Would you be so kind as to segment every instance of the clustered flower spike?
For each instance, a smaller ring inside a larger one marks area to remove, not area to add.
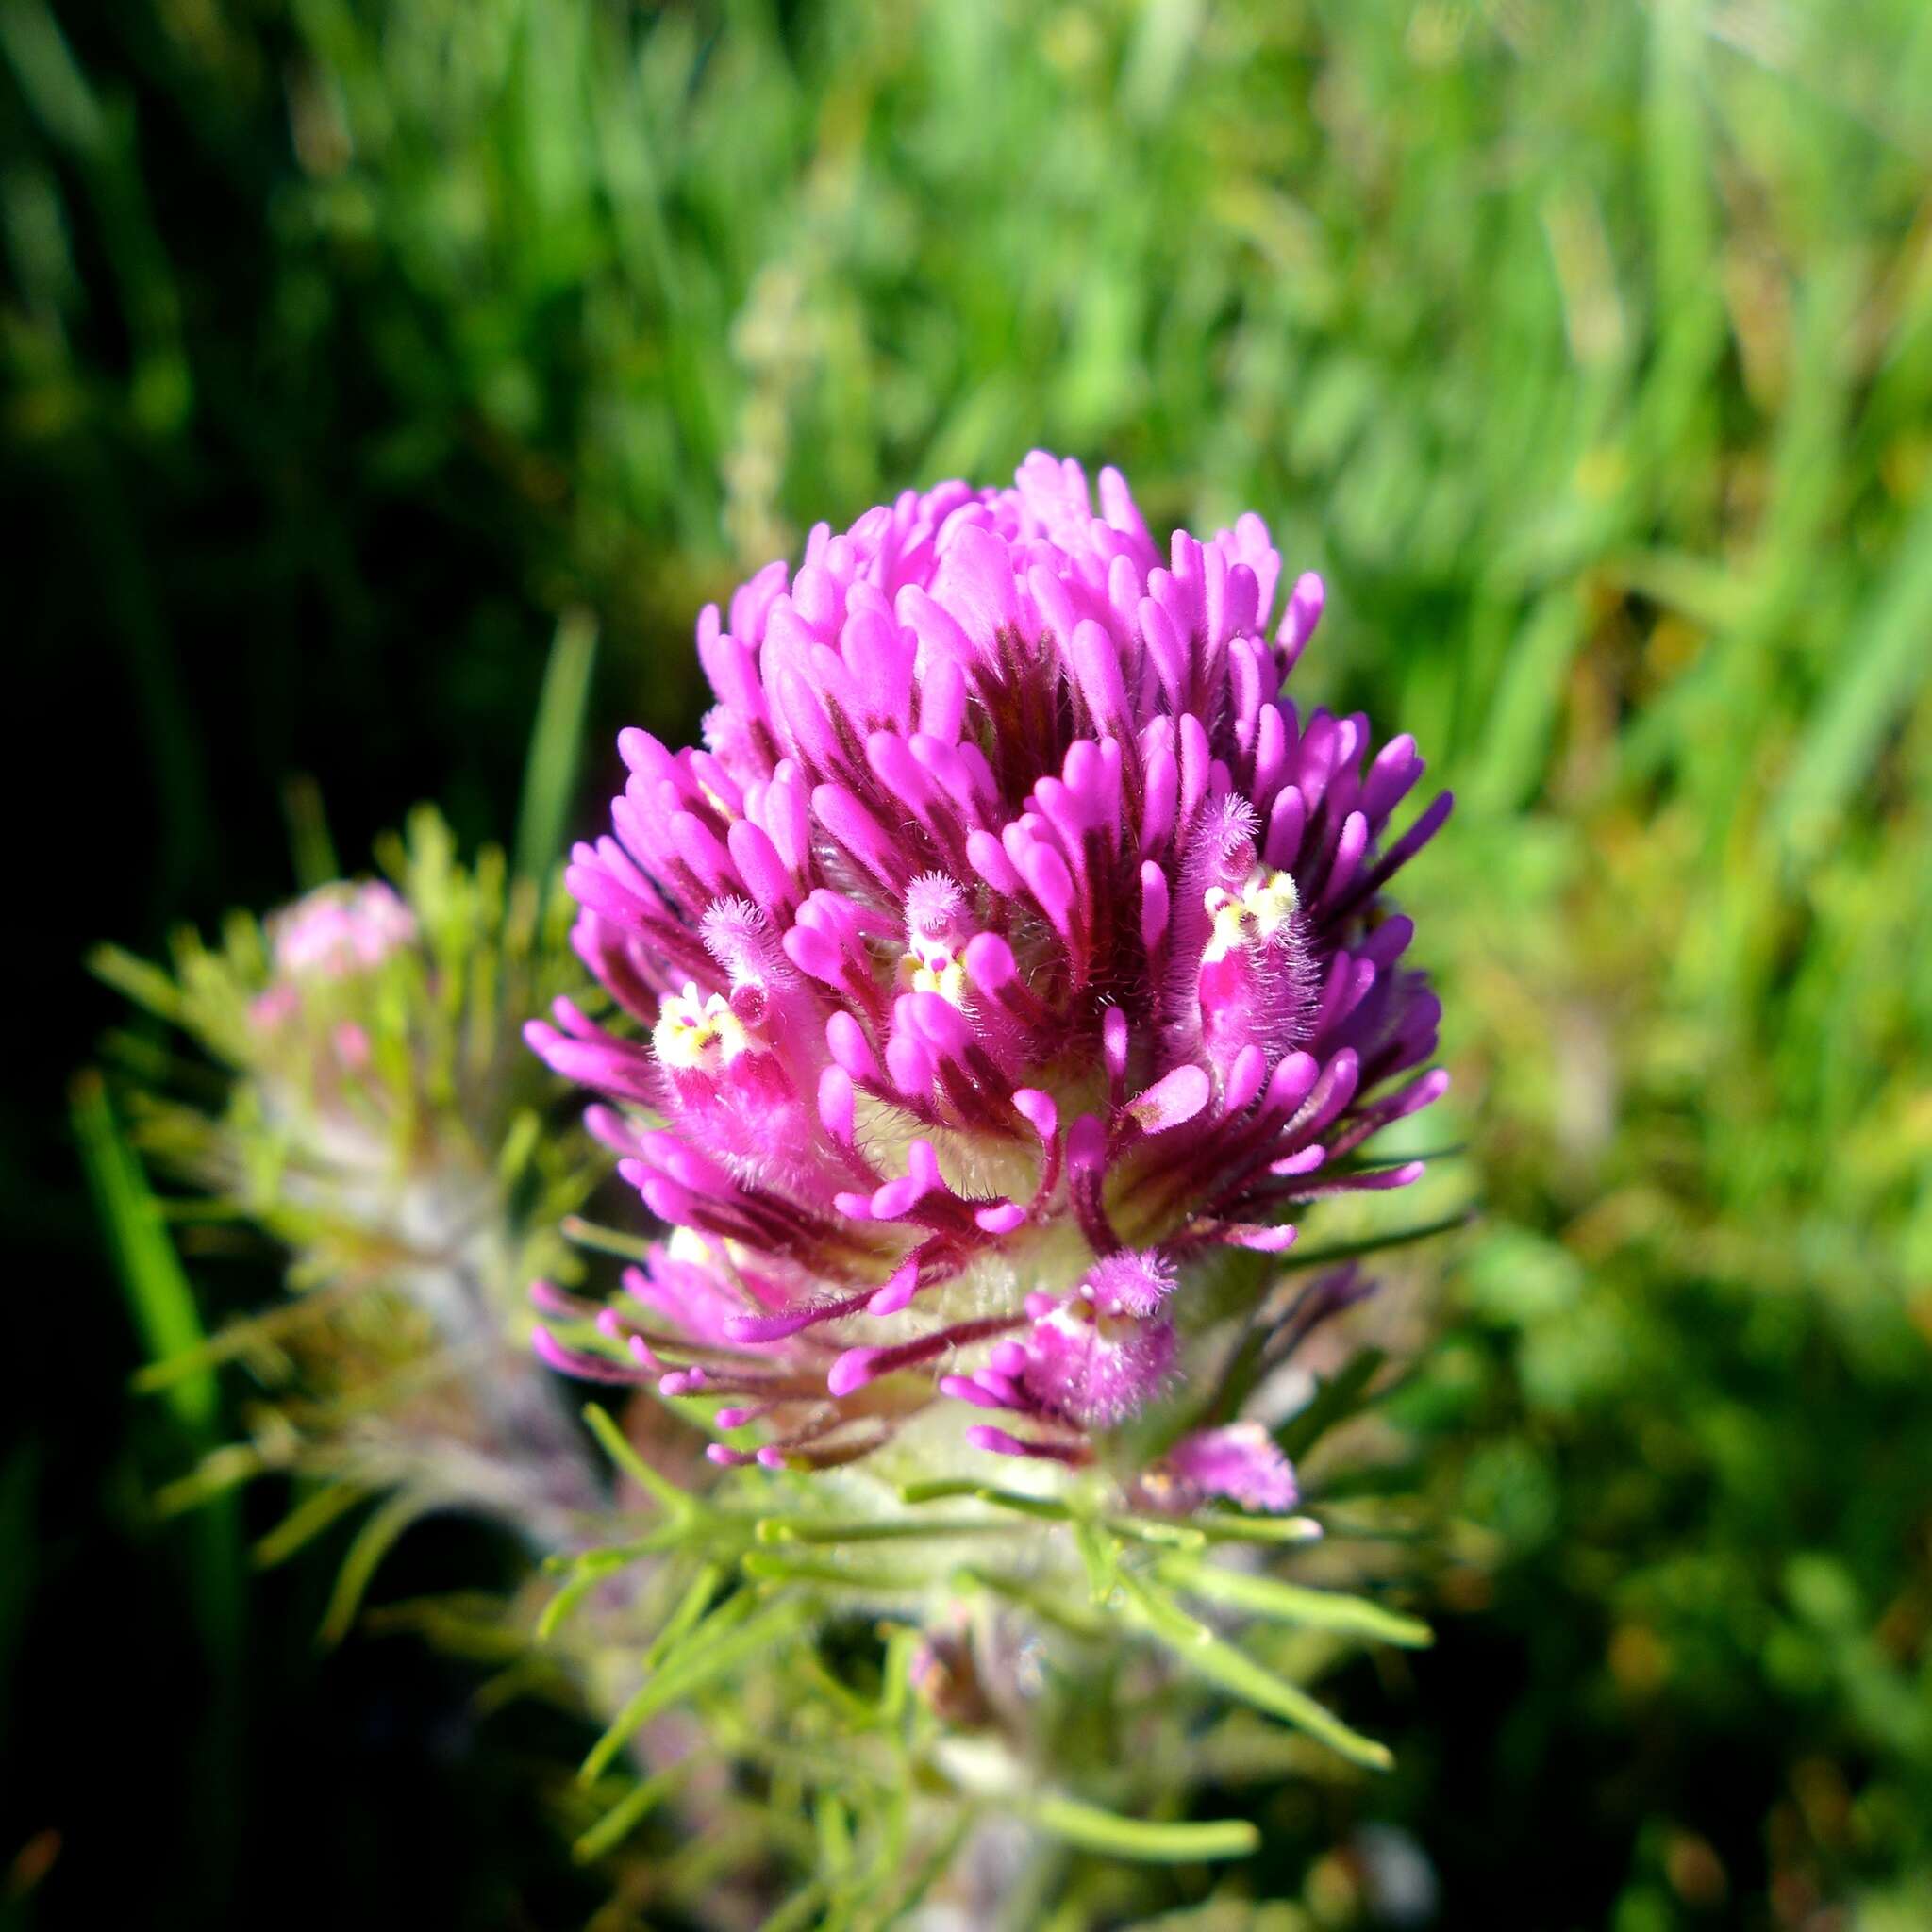
[[[775,561],[698,622],[698,652],[716,697],[700,748],[673,752],[640,729],[619,740],[630,775],[608,837],[576,848],[566,882],[581,907],[576,949],[637,1029],[605,1027],[563,999],[527,1036],[551,1067],[615,1100],[589,1116],[654,1215],[675,1227],[604,1328],[621,1353],[594,1357],[540,1331],[539,1345],[558,1367],[727,1397],[722,1426],[764,1425],[758,1449],[712,1446],[714,1460],[818,1467],[859,1458],[947,1404],[981,1412],[962,1433],[975,1450],[1078,1466],[1174,1379],[1191,1270],[1219,1249],[1285,1250],[1302,1203],[1412,1181],[1420,1166],[1350,1159],[1369,1135],[1434,1100],[1438,1001],[1403,958],[1413,930],[1382,890],[1447,817],[1446,793],[1392,837],[1391,819],[1424,769],[1407,735],[1373,750],[1366,719],[1301,711],[1278,694],[1321,616],[1322,582],[1305,574],[1274,614],[1282,563],[1259,517],[1158,550],[1122,476],[1102,471],[1097,516],[1081,466],[1036,452],[1006,491],[950,483],[871,510],[842,535],[816,527],[795,576]],[[1156,1491],[1287,1508],[1293,1479],[1266,1433],[1238,1425],[1185,1439],[1152,1475]]]
[[[596,1478],[554,1382],[528,1352],[525,1288],[532,1275],[570,1265],[558,1225],[592,1190],[605,1164],[576,1133],[532,1136],[524,1125],[556,1100],[556,1082],[524,1049],[513,1021],[581,976],[566,947],[566,912],[543,919],[533,885],[512,885],[498,853],[461,866],[447,828],[426,808],[381,850],[394,880],[331,880],[257,922],[232,916],[214,949],[184,933],[169,974],[104,948],[96,968],[210,1055],[227,1077],[175,1093],[141,1067],[129,1089],[143,1152],[286,1250],[291,1300],[238,1318],[214,1346],[254,1363],[254,1398],[276,1422],[259,1433],[257,1467],[291,1467],[345,1495],[392,1488],[424,1507],[461,1507],[508,1522],[546,1551],[575,1536],[599,1497]]]

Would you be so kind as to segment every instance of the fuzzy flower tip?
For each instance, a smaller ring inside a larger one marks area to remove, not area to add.
[[[1122,476],[1101,472],[1098,515],[1080,466],[1035,453],[1005,491],[950,483],[871,510],[841,536],[819,525],[794,575],[774,562],[698,622],[698,651],[716,698],[699,748],[673,752],[640,729],[619,740],[630,775],[608,837],[574,851],[577,950],[633,1025],[604,1026],[562,1000],[527,1038],[552,1068],[619,1103],[590,1114],[652,1212],[679,1232],[630,1283],[625,1339],[636,1374],[729,1398],[724,1423],[765,1425],[758,1451],[714,1446],[713,1458],[805,1466],[854,1460],[948,1404],[1000,1414],[963,1432],[976,1449],[1074,1464],[1178,1377],[1191,1267],[1219,1249],[1285,1249],[1299,1203],[1407,1183],[1421,1170],[1348,1158],[1372,1133],[1436,1098],[1437,999],[1402,959],[1412,933],[1383,890],[1447,817],[1446,793],[1396,832],[1391,822],[1424,769],[1407,735],[1374,748],[1364,717],[1303,712],[1280,691],[1321,615],[1321,580],[1302,575],[1276,611],[1282,562],[1258,517],[1158,549]],[[1183,1443],[1167,1481],[1273,1509],[1293,1499],[1289,1475],[1244,1438]]]
[[[1280,1512],[1293,1507],[1299,1494],[1291,1465],[1264,1427],[1250,1422],[1197,1431],[1183,1438],[1141,1482],[1141,1494],[1156,1507],[1174,1510],[1191,1509],[1208,1497],[1225,1498],[1262,1511]]]

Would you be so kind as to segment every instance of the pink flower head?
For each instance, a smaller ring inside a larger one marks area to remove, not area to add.
[[[344,883],[323,885],[269,918],[268,926],[276,975],[289,979],[338,979],[373,970],[417,936],[415,915],[392,889],[383,882]]]
[[[609,1027],[563,1001],[527,1037],[551,1066],[619,1103],[591,1114],[650,1210],[693,1241],[645,1297],[690,1358],[671,1375],[748,1399],[774,1432],[765,1457],[809,1465],[867,1454],[935,1404],[957,1400],[1016,1421],[970,1430],[976,1447],[1074,1463],[1174,1379],[1191,1268],[1219,1250],[1286,1248],[1298,1203],[1407,1183],[1421,1170],[1348,1158],[1375,1130],[1434,1100],[1437,1000],[1402,960],[1412,932],[1383,890],[1447,816],[1443,794],[1397,834],[1391,821],[1424,768],[1407,736],[1373,750],[1366,719],[1303,711],[1279,692],[1320,617],[1321,582],[1305,575],[1274,613],[1282,562],[1254,514],[1204,541],[1182,530],[1158,549],[1122,477],[1103,470],[1095,506],[1080,466],[1035,453],[1006,491],[949,483],[871,510],[841,536],[815,528],[795,576],[774,563],[698,622],[698,651],[716,698],[699,748],[674,752],[639,729],[619,740],[630,775],[607,837],[573,854],[578,951],[621,1011]]]
[[[323,1007],[330,1005],[329,989],[348,988],[416,940],[419,928],[412,909],[384,882],[342,882],[319,887],[268,917],[265,926],[270,947],[272,978],[252,1002],[248,1013],[257,1034],[287,1042],[299,1019],[315,1006],[311,996],[321,991]],[[360,1025],[343,1021],[316,1043],[321,1061],[341,1073],[356,1073],[367,1064],[370,1049],[368,1035]]]

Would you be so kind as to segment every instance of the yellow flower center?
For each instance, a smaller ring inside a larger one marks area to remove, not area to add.
[[[653,1045],[660,1063],[675,1071],[697,1071],[716,1075],[750,1047],[751,1037],[724,996],[715,992],[702,997],[695,983],[688,983],[682,993],[664,996],[653,1036]]]
[[[934,992],[957,1008],[964,1008],[967,986],[962,961],[944,942],[917,938],[901,958],[897,974],[903,991]]]
[[[1212,964],[1257,942],[1266,942],[1290,923],[1298,906],[1298,891],[1290,873],[1257,865],[1237,894],[1216,886],[1204,894],[1204,906],[1213,921],[1210,938],[1201,958],[1204,965]]]

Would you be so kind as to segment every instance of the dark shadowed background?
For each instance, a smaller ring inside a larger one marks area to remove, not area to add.
[[[695,727],[694,610],[810,526],[951,474],[996,481],[1035,443],[1123,466],[1157,524],[1264,512],[1291,564],[1328,575],[1331,615],[1296,687],[1415,733],[1462,808],[1409,884],[1486,1208],[1477,1229],[1427,1252],[1436,1355],[1401,1415],[1446,1539],[1439,1645],[1396,1691],[1363,1681],[1403,1759],[1361,1812],[1409,1831],[1436,1869],[1445,1926],[1911,1928],[1932,1924],[1932,11],[1911,0],[1349,0],[641,6],[612,0],[0,0],[0,368],[4,366],[16,988],[0,1156],[11,1269],[0,1532],[0,1923],[570,1926],[599,1906],[534,1793],[573,1742],[526,1712],[479,1713],[474,1670],[378,1633],[315,1646],[335,1545],[258,1581],[240,1574],[245,1520],[159,1521],[148,1498],[196,1452],[171,1410],[126,1395],[142,1345],[93,1230],[68,1128],[68,1082],[121,1012],[79,963],[97,938],[155,950],[170,924],[290,894],[289,780],[313,777],[346,863],[419,798],[441,801],[466,841],[508,837],[550,634],[581,608],[602,635],[580,824],[591,824],[619,723]],[[1315,1925],[1364,1924],[1360,1888],[1288,1793],[1270,1882]],[[406,1542],[377,1598],[497,1574],[505,1553],[448,1524]],[[216,1243],[195,1265],[214,1308],[252,1288]]]

